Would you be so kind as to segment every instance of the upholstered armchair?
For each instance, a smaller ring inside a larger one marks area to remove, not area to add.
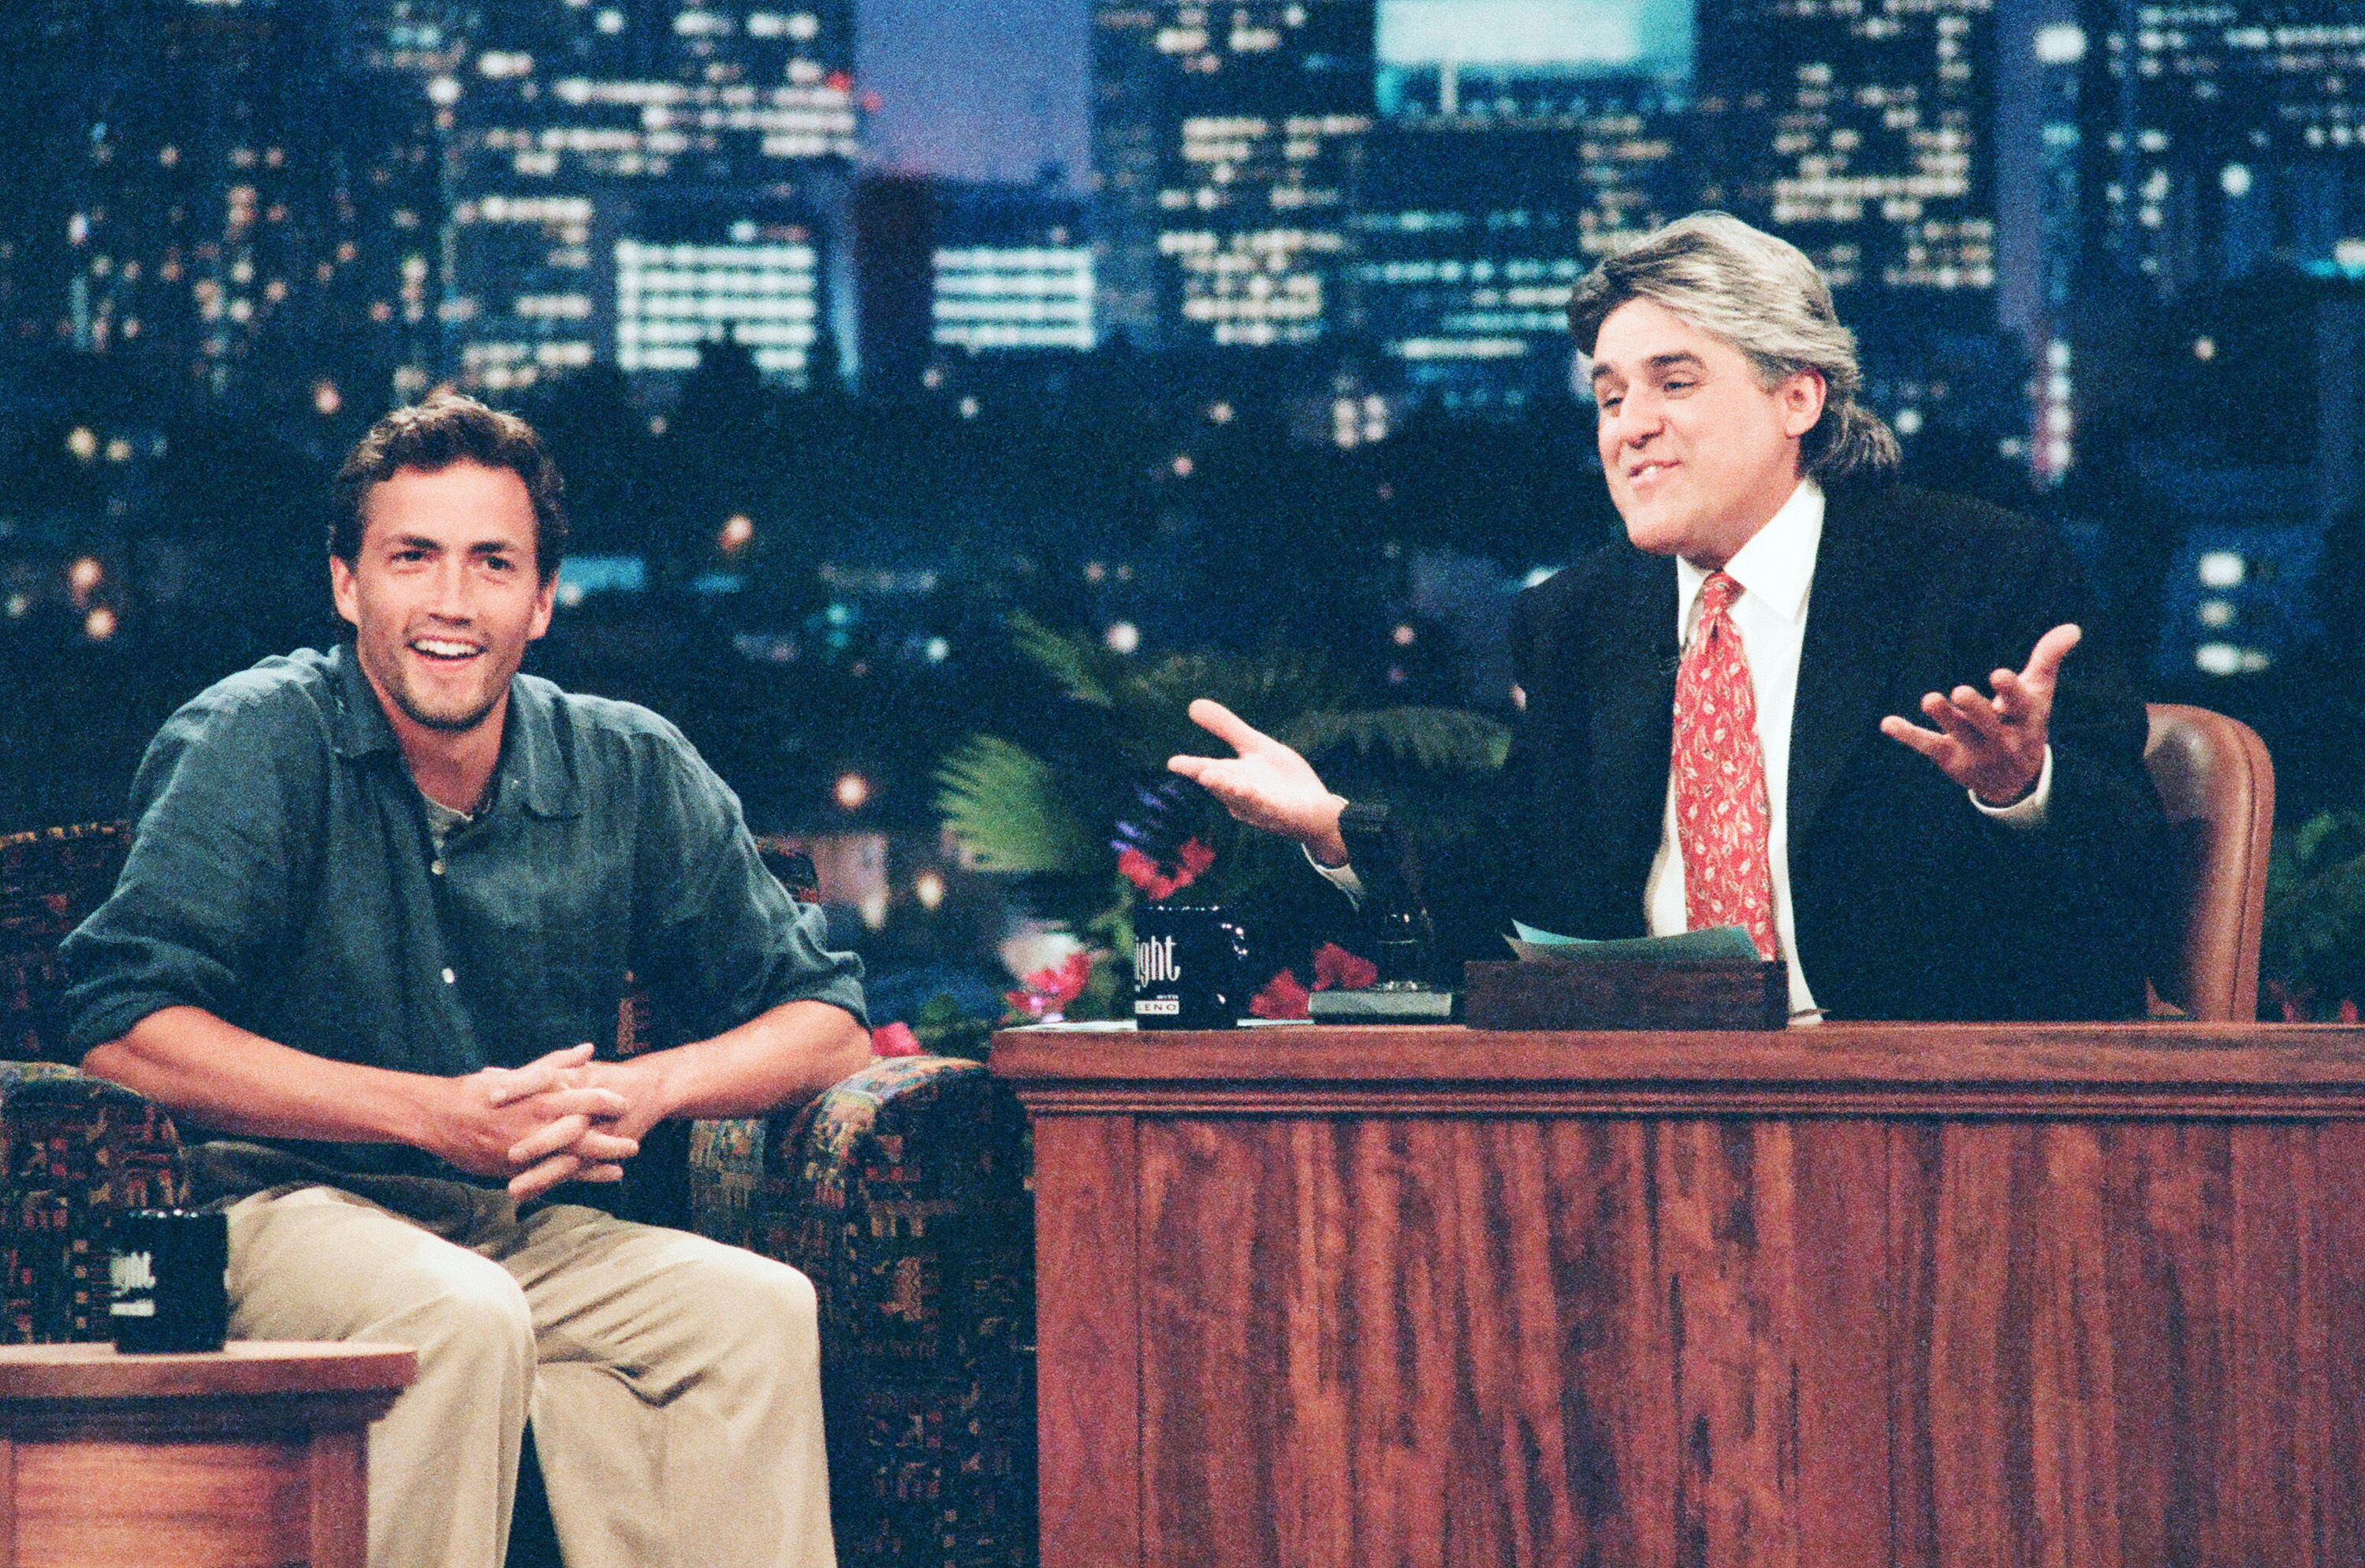
[[[698,1123],[645,1152],[622,1201],[637,1214],[677,1223],[790,1262],[813,1279],[819,1295],[834,1514],[839,1559],[846,1566],[1027,1564],[1036,1556],[1032,1223],[1025,1181],[1024,1116],[977,1062],[921,1056],[876,1062],[805,1106],[764,1120]],[[18,1342],[106,1338],[104,1226],[115,1209],[176,1203],[186,1190],[181,1147],[169,1116],[139,1095],[57,1062],[58,942],[111,890],[127,842],[122,823],[0,835],[0,1262],[6,1270],[4,1334]],[[628,1052],[663,1036],[663,1021],[629,1003],[619,1020],[618,1049]]]

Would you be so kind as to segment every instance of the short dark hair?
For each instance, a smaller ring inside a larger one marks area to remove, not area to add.
[[[332,556],[356,565],[364,532],[363,506],[370,489],[406,467],[433,472],[465,461],[515,472],[527,487],[535,516],[535,550],[538,578],[546,585],[555,576],[565,552],[569,529],[562,499],[563,478],[540,437],[525,420],[454,392],[436,392],[419,404],[394,410],[376,422],[345,459],[333,482],[327,547]]]

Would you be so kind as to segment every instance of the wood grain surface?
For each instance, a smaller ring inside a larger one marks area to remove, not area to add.
[[[366,1424],[385,1413],[415,1372],[415,1353],[404,1345],[234,1343],[219,1353],[127,1356],[105,1345],[0,1346],[0,1568],[361,1568],[366,1555]]]
[[[304,1445],[105,1443],[16,1445],[16,1568],[113,1568],[136,1564],[196,1568],[268,1568],[331,1561],[310,1552],[307,1512],[307,1456]]]
[[[1338,1110],[1225,1102],[1111,1110],[1064,1098],[1088,1072],[1013,1072],[1037,1115],[1041,1269],[1047,1564],[1601,1565],[1819,1568],[2358,1564],[2365,1546],[2365,1207],[2347,1193],[2365,1158],[2365,1126],[2352,1115],[2047,1114],[1619,1114],[1468,1110],[1420,1068],[1391,1086],[1337,1041],[1308,1041],[1337,1073]],[[2337,1105],[2365,1080],[2365,1035],[2243,1030],[2194,1038],[2052,1043],[2064,1086],[2101,1066],[2169,1093],[2162,1058],[2199,1063],[2203,1082],[2317,1091]],[[1931,1070],[1902,1040],[1888,1048],[1902,1080]],[[1557,1079],[1526,1080],[1530,1104],[1551,1106]],[[1860,1067],[1883,1048],[1862,1037],[1838,1042]],[[1210,1048],[1252,1057],[1277,1045],[1232,1039]],[[1105,1211],[1085,1219],[1061,1211],[1085,1192]],[[1196,1093],[1195,1061],[1167,1086]],[[1109,1473],[1134,1449],[1133,1478]]]
[[[203,1396],[240,1396],[403,1389],[416,1373],[416,1354],[409,1346],[362,1342],[231,1341],[218,1352],[125,1354],[104,1343],[0,1345],[0,1400],[47,1399],[173,1399]]]
[[[1770,1114],[2365,1116],[2365,1026],[2331,1025],[2133,1024],[1989,1025],[1832,1024],[1777,1031],[1484,1032],[1450,1025],[1326,1025],[1149,1034],[1055,1025],[1006,1031],[994,1037],[992,1069],[1019,1084],[1029,1105],[1053,1110],[1534,1114]]]
[[[1038,1424],[1069,1434],[1069,1440],[1040,1454],[1041,1538],[1048,1561],[1133,1562],[1139,1560],[1139,1335],[1135,1195],[1138,1183],[1130,1122],[1093,1120],[1044,1125],[1036,1129],[1038,1275],[1046,1271],[1062,1281],[1062,1289],[1037,1298],[1037,1340],[1061,1346],[1059,1357],[1038,1361]]]

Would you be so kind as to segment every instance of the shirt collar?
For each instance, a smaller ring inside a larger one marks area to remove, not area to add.
[[[1745,592],[1764,607],[1795,624],[1803,622],[1825,514],[1825,497],[1815,479],[1802,478],[1788,498],[1722,567]],[[1678,595],[1678,637],[1687,641],[1698,594],[1710,571],[1679,556],[1676,563]]]
[[[561,734],[557,689],[542,680],[519,674],[511,679],[502,756],[495,785],[503,792],[513,790],[528,812],[545,818],[573,817],[582,807],[577,783]]]
[[[374,689],[361,667],[351,643],[340,642],[327,657],[338,702],[332,724],[332,750],[340,758],[355,759],[383,752],[398,752],[398,744]]]
[[[485,803],[488,808],[512,793],[532,813],[547,818],[571,817],[580,812],[579,792],[560,735],[555,687],[520,675],[511,680],[500,759]],[[383,753],[399,754],[399,745],[379,700],[349,643],[341,643],[328,656],[339,704],[332,726],[332,750],[341,758],[356,759]]]

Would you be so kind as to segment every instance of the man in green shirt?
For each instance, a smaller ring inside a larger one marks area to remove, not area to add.
[[[135,841],[116,893],[68,942],[70,1040],[90,1070],[156,1098],[195,1130],[201,1194],[230,1205],[232,1333],[240,1338],[397,1340],[420,1349],[420,1376],[371,1438],[370,1561],[376,1567],[499,1563],[505,1548],[521,1436],[530,1414],[563,1551],[576,1567],[670,1562],[830,1564],[813,1289],[788,1267],[685,1234],[630,1223],[547,1195],[566,1181],[611,1181],[660,1119],[759,1114],[818,1092],[868,1059],[857,960],[823,949],[818,913],[794,904],[759,863],[734,797],[667,722],[633,705],[571,695],[518,671],[526,644],[547,630],[565,526],[555,468],[523,422],[448,395],[387,417],[340,472],[329,569],[352,645],[268,661],[206,690],[163,726],[134,781]],[[653,989],[692,1043],[618,1061],[592,1058],[632,985]]]

